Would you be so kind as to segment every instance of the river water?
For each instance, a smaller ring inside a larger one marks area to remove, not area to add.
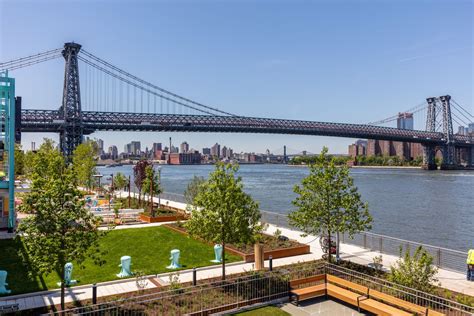
[[[374,219],[372,232],[400,238],[463,251],[474,247],[474,171],[424,171],[420,169],[351,169],[351,173],[363,199],[369,203],[369,209]],[[290,212],[293,207],[291,202],[295,197],[293,186],[309,173],[307,168],[282,165],[241,165],[238,174],[242,177],[245,190],[258,201],[262,210],[284,213]],[[215,167],[208,165],[189,165],[175,166],[163,165],[161,173],[164,192],[182,194],[187,184],[194,175],[206,177]],[[119,172],[128,175],[132,174],[132,166],[122,166],[110,168],[98,168],[100,173],[106,175]]]

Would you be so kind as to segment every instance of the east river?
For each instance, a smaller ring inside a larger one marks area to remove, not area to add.
[[[363,199],[369,203],[369,209],[374,219],[372,232],[400,238],[463,251],[474,247],[474,171],[423,171],[419,169],[350,169]],[[309,173],[307,168],[282,165],[241,165],[238,173],[243,179],[245,190],[259,202],[261,209],[281,213],[289,213],[293,208],[291,202],[295,197],[293,186]],[[191,165],[173,166],[163,165],[161,171],[162,184],[165,192],[182,194],[188,183],[194,175],[206,177],[214,168],[210,165]],[[98,167],[99,172],[105,175],[121,172],[127,175],[132,174],[132,165],[108,168]]]

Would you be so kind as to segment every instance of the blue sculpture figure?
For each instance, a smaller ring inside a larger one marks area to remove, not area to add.
[[[69,286],[73,285],[77,283],[77,280],[72,280],[73,263],[69,262],[65,264],[64,269],[64,274],[65,286]],[[61,284],[61,282],[57,282],[58,286],[62,285]]]
[[[3,270],[0,270],[0,294],[10,294],[11,292],[11,290],[7,290],[6,286],[9,284],[6,281],[7,275],[7,271]]]
[[[213,260],[211,260],[211,262],[220,263],[222,262],[222,245],[218,244],[217,243],[214,247],[215,259]]]
[[[119,274],[116,275],[121,278],[126,277],[132,276],[133,275],[131,271],[131,257],[129,256],[122,256],[120,260],[121,260],[121,264],[119,264],[119,267],[121,267],[121,270]]]
[[[180,263],[179,265],[180,250],[176,249],[172,249],[171,252],[170,258],[171,262],[169,266],[167,266],[167,269],[177,269],[181,267]]]

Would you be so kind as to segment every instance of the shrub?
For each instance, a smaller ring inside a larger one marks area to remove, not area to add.
[[[416,249],[412,257],[409,251],[406,251],[402,259],[402,250],[400,247],[400,257],[395,266],[391,266],[391,272],[388,276],[388,280],[398,284],[422,291],[429,292],[433,292],[436,284],[438,280],[435,276],[438,271],[437,267],[433,266],[433,257],[424,249],[421,246]]]

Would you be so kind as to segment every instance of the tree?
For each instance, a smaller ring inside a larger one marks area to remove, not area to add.
[[[294,191],[297,195],[296,199],[292,203],[298,208],[289,214],[290,224],[308,234],[316,235],[327,234],[330,242],[332,233],[347,232],[351,238],[357,232],[371,229],[372,218],[368,211],[368,204],[361,201],[361,197],[349,174],[349,170],[346,165],[336,166],[334,159],[327,156],[328,149],[325,146],[315,162],[309,166],[310,174],[302,180],[302,185],[296,185]],[[331,260],[331,251],[329,246],[329,251],[328,260]]]
[[[402,252],[402,248],[400,248],[400,259],[397,261],[395,266],[391,266],[391,272],[388,276],[388,280],[395,283],[422,291],[427,292],[433,292],[434,288],[434,284],[438,282],[438,280],[435,276],[438,271],[437,267],[433,266],[433,257],[420,245],[414,252],[413,256],[410,255],[410,251],[408,249],[403,256]]]
[[[93,176],[96,172],[95,168],[96,164],[95,158],[97,151],[97,144],[93,141],[87,141],[77,146],[73,153],[72,158],[73,166],[74,170],[77,175],[78,183],[82,186],[88,189],[92,188],[93,180]]]
[[[114,186],[116,189],[121,190],[125,188],[128,184],[128,180],[125,176],[125,175],[120,172],[118,172],[114,177]]]
[[[145,172],[146,176],[142,183],[142,189],[144,193],[145,194],[149,194],[150,202],[150,206],[152,202],[153,204],[153,197],[158,194],[162,192],[159,181],[158,176],[154,169],[152,165],[150,165],[146,167]],[[153,208],[153,212],[150,216],[155,217],[155,211]]]
[[[218,162],[207,180],[202,184],[201,188],[195,198],[192,213],[191,219],[185,224],[191,236],[199,237],[208,242],[218,243],[222,244],[222,279],[225,280],[225,245],[229,243],[244,244],[254,241],[257,233],[261,231],[261,227],[259,221],[261,216],[259,210],[258,203],[253,200],[250,195],[243,191],[243,186],[241,177],[236,177],[235,174],[238,170],[238,165],[226,164]]]
[[[65,263],[73,261],[79,265],[83,263],[85,259],[90,257],[98,264],[102,264],[98,243],[99,238],[105,233],[97,229],[101,221],[84,208],[84,202],[80,198],[81,194],[77,188],[77,180],[73,167],[67,166],[61,153],[52,147],[53,142],[46,142],[41,146],[32,163],[32,180],[31,191],[27,193],[24,202],[20,207],[34,213],[22,220],[18,228],[19,236],[24,246],[24,250],[19,252],[25,262],[32,266],[36,274],[48,274],[52,272],[57,272],[61,280],[61,308],[64,309],[64,294],[65,290],[64,269]]]
[[[16,176],[20,175],[24,175],[25,169],[24,171],[25,159],[25,154],[20,144],[15,144],[15,151],[14,155],[15,163],[15,174]]]
[[[195,175],[192,179],[188,184],[186,189],[184,192],[184,196],[185,200],[188,205],[193,205],[195,197],[197,196],[203,183],[205,182],[205,178],[200,176]]]
[[[146,168],[152,164],[147,160],[139,160],[133,169],[134,173],[134,183],[138,190],[139,196],[139,205],[141,205],[141,194],[142,190],[143,182],[146,178]]]
[[[20,207],[21,210],[26,213],[32,213],[34,208],[32,207],[38,197],[36,196],[42,188],[48,185],[48,183],[64,170],[66,166],[65,160],[55,145],[53,140],[45,138],[39,149],[35,152],[28,152],[26,156],[27,176],[32,182],[30,186],[31,190],[30,194],[25,195],[24,200]]]

